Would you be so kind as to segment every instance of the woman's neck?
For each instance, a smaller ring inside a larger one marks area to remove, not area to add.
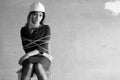
[[[31,29],[32,28],[37,28],[42,27],[42,24],[37,25],[31,24],[29,24],[29,28]]]

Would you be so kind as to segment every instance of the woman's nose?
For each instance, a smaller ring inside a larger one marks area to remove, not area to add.
[[[37,14],[36,18],[37,20],[39,16]]]

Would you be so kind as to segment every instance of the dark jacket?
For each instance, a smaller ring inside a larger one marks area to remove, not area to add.
[[[48,42],[50,39],[51,32],[50,31],[50,27],[47,25],[43,25],[43,26],[36,29],[31,33],[30,32],[29,28],[27,26],[23,27],[22,27],[20,32],[21,34],[21,38],[24,51],[27,53],[36,49],[39,50],[40,54],[41,53],[45,52],[48,53]]]

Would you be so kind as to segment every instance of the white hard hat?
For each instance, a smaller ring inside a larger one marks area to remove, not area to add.
[[[43,4],[38,1],[34,3],[30,6],[30,12],[33,11],[38,11],[45,12],[45,8]]]

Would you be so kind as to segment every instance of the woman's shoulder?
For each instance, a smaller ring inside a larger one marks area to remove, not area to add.
[[[43,26],[39,29],[47,30],[51,30],[50,29],[49,25],[41,25]]]
[[[21,26],[21,30],[27,30],[29,28],[27,26],[23,26],[22,28]]]
[[[48,28],[50,28],[49,25],[43,25],[43,27]]]
[[[50,25],[45,25],[45,31],[47,35],[50,35],[51,34],[51,30],[49,26]]]
[[[23,33],[27,31],[27,27],[25,26],[23,27],[21,27],[20,32]]]

